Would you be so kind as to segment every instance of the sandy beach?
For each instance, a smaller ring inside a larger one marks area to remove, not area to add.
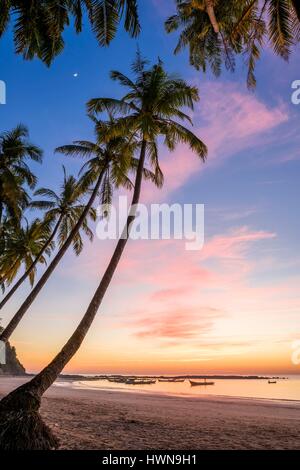
[[[194,398],[186,398],[146,394],[76,389],[66,386],[52,386],[43,398],[41,414],[60,439],[62,449],[101,449],[106,450],[155,449],[300,449],[300,409],[297,403],[216,397]],[[21,378],[0,377],[0,397],[25,381]]]

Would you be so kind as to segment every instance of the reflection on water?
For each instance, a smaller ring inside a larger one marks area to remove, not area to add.
[[[268,381],[263,379],[259,380],[253,379],[249,380],[245,379],[244,380],[214,379],[214,385],[192,387],[188,380],[179,383],[169,382],[160,382],[157,380],[155,384],[149,385],[131,385],[120,383],[109,382],[105,380],[86,381],[74,382],[73,386],[78,388],[127,391],[156,393],[189,396],[218,395],[237,397],[264,398],[267,399],[293,400],[300,400],[300,376],[289,376],[288,379],[282,380],[278,379],[276,384],[269,384]]]

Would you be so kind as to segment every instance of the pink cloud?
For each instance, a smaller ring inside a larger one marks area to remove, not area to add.
[[[252,263],[247,258],[248,251],[252,244],[261,241],[271,240],[275,238],[275,233],[264,231],[256,231],[244,226],[223,234],[219,234],[205,241],[204,247],[201,251],[193,252],[185,251],[185,240],[159,240],[129,241],[124,255],[121,260],[116,273],[114,282],[120,286],[138,282],[155,286],[159,286],[160,298],[169,298],[188,295],[185,290],[198,283],[207,287],[216,285],[223,282],[223,275],[233,282],[243,274],[247,274],[252,268]],[[99,243],[95,242],[92,246],[87,246],[80,260],[80,271],[76,271],[78,277],[92,279],[100,275],[106,266],[115,243],[109,242],[105,250],[103,242]],[[221,270],[208,268],[205,263],[209,261],[217,262]],[[70,270],[74,274],[71,263]],[[64,265],[64,273],[68,272]]]
[[[256,289],[248,287],[246,281],[247,275],[256,269],[256,262],[249,260],[249,248],[254,243],[271,240],[276,236],[273,232],[253,231],[246,227],[240,227],[227,233],[218,235],[207,241],[203,251],[191,253],[185,251],[182,243],[178,241],[158,241],[145,246],[146,242],[131,245],[127,254],[127,259],[131,259],[130,265],[126,262],[122,263],[116,281],[120,287],[125,283],[137,282],[141,284],[146,284],[152,287],[152,292],[143,295],[135,299],[134,307],[127,312],[126,326],[130,328],[135,337],[140,338],[154,337],[163,340],[163,346],[172,344],[168,342],[196,341],[199,336],[210,334],[216,322],[227,315],[227,307],[231,305],[233,299],[255,299],[254,290],[258,293],[257,305],[264,305],[274,294],[263,287]],[[214,261],[213,265],[208,268],[203,263]]]
[[[277,234],[265,231],[254,231],[249,228],[244,226],[230,231],[227,233],[217,235],[206,241],[202,250],[195,252],[189,252],[184,249],[184,241],[174,240],[141,241],[137,243],[135,242],[130,244],[127,251],[127,256],[122,259],[119,269],[119,280],[124,279],[125,282],[132,282],[133,278],[139,277],[140,281],[145,282],[149,282],[161,285],[168,284],[164,296],[167,297],[169,288],[184,289],[185,285],[189,286],[191,282],[204,282],[208,284],[216,282],[216,273],[207,268],[203,263],[205,261],[214,260],[220,262],[225,262],[231,267],[230,262],[245,263],[247,253],[252,243],[261,241],[274,239]]]
[[[165,177],[165,182],[163,190],[158,190],[148,183],[144,185],[142,200],[146,202],[157,200],[164,200],[174,191],[183,186],[192,176],[203,171],[206,167],[221,164],[227,159],[236,155],[241,151],[261,145],[265,145],[269,138],[271,142],[277,137],[272,135],[272,131],[287,121],[289,117],[287,112],[283,106],[269,107],[261,101],[255,95],[245,91],[242,87],[231,83],[215,83],[208,82],[202,85],[197,82],[195,84],[199,86],[201,99],[195,108],[193,115],[194,126],[193,130],[208,147],[209,152],[207,163],[203,164],[186,146],[181,145],[171,154],[161,147],[161,164]]]
[[[219,335],[237,335],[228,341],[232,347],[235,340],[237,347],[243,347],[243,337],[247,338],[244,347],[252,334],[258,335],[255,322],[260,318],[263,337],[272,323],[272,335],[276,335],[280,328],[280,323],[283,314],[297,316],[299,311],[298,279],[293,282],[289,279],[268,285],[265,279],[261,284],[248,283],[248,276],[258,272],[262,268],[263,272],[276,266],[276,260],[272,261],[269,267],[264,265],[266,258],[263,252],[255,259],[250,257],[250,247],[261,242],[271,243],[275,236],[272,232],[252,230],[248,227],[240,227],[215,236],[207,241],[203,251],[190,253],[184,250],[184,242],[176,241],[154,241],[130,242],[114,278],[113,286],[114,296],[112,311],[114,322],[110,328],[127,331],[129,336],[133,335],[133,342],[141,339],[152,342],[156,337],[158,347],[166,350],[171,347],[188,345],[195,349],[206,346],[217,349],[214,342]],[[99,256],[95,253],[89,256],[88,265],[81,267],[81,274],[95,279],[95,272],[99,273],[99,267],[104,265],[100,263]],[[107,306],[103,304],[102,313],[107,313]],[[231,323],[228,329],[222,329],[227,322]],[[283,332],[288,334],[288,321]],[[100,257],[103,251],[101,243]],[[232,314],[236,319],[232,320]]]
[[[189,308],[182,308],[173,309],[157,312],[155,316],[149,317],[148,315],[137,318],[131,326],[138,330],[134,333],[136,337],[141,338],[152,337],[160,339],[169,339],[173,340],[182,339],[195,339],[208,332],[212,329],[215,319],[224,314],[215,309],[207,307]]]
[[[252,137],[264,134],[282,124],[288,120],[288,114],[284,107],[280,105],[276,107],[268,107],[253,94],[244,91],[240,86],[230,83],[206,83],[203,87],[199,86],[200,90],[201,100],[195,111],[195,118],[199,118],[207,123],[202,129],[210,141],[210,146],[214,149],[218,149],[226,143],[229,150],[232,151],[236,148],[236,142],[242,147],[248,147],[249,144],[253,145]]]
[[[250,243],[258,241],[272,239],[276,237],[275,233],[263,231],[250,231],[248,227],[242,227],[235,230],[229,234],[219,235],[214,237],[206,243],[200,254],[201,259],[203,260],[211,258],[233,258],[231,259],[241,258],[244,252],[248,247]]]
[[[175,299],[184,295],[188,295],[190,292],[192,288],[189,286],[185,286],[183,287],[171,288],[163,289],[156,291],[150,298],[154,301],[160,302],[165,301],[170,299]]]

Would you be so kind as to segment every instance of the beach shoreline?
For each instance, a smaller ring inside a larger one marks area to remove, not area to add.
[[[41,413],[45,421],[59,437],[62,449],[123,450],[143,449],[166,450],[179,449],[300,449],[300,408],[298,402],[289,401],[285,403],[280,401],[216,396],[188,397],[119,391],[111,390],[79,388],[61,385],[50,387],[42,401]],[[30,379],[29,377],[0,377],[0,397]]]

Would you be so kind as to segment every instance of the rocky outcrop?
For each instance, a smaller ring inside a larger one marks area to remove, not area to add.
[[[7,343],[6,348],[6,363],[4,364],[0,364],[0,375],[23,375],[26,373],[25,369],[18,359],[17,356],[16,352],[15,347],[11,346],[10,343]]]

